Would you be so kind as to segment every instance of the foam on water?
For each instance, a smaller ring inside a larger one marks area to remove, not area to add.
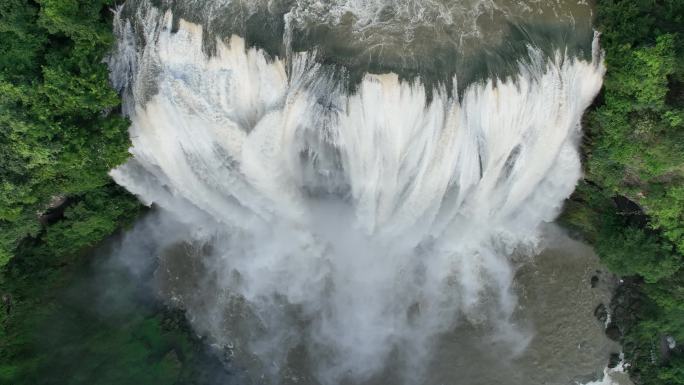
[[[254,321],[244,344],[276,378],[292,350],[302,347],[317,358],[318,379],[323,382],[362,381],[377,373],[391,354],[400,354],[412,376],[419,376],[435,337],[463,320],[490,328],[492,337],[508,344],[513,352],[524,349],[529,337],[509,322],[517,301],[510,288],[514,271],[508,257],[517,249],[534,247],[540,224],[554,219],[581,175],[577,147],[582,113],[599,90],[604,70],[596,43],[593,61],[570,58],[561,51],[549,59],[530,46],[530,61],[520,62],[517,78],[469,85],[460,98],[436,88],[429,99],[421,82],[403,83],[395,74],[367,74],[352,95],[336,83],[329,68],[316,63],[311,52],[294,53],[286,59],[272,58],[257,48],[248,48],[239,36],[216,42],[216,54],[210,58],[202,50],[202,26],[182,21],[172,34],[172,14],[158,15],[153,8],[137,15],[145,30],[136,32],[128,20],[117,18],[118,48],[110,61],[115,85],[124,92],[125,108],[131,119],[132,160],[110,173],[116,181],[149,204],[155,204],[195,230],[191,241],[211,244],[213,277],[225,291],[207,294],[207,312],[189,315],[198,330],[227,345],[236,337],[224,322],[223,309],[236,298],[244,302]]]

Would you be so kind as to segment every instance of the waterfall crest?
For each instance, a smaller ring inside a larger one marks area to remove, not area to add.
[[[202,51],[203,27],[181,20],[174,27],[171,12],[161,15],[150,9],[142,35],[125,20],[117,18],[118,48],[110,60],[115,85],[124,92],[126,112],[131,118],[132,160],[110,172],[117,183],[195,230],[191,242],[212,245],[204,262],[220,292],[208,293],[202,307],[184,303],[197,330],[224,345],[240,344],[276,375],[295,348],[320,357],[317,374],[321,382],[362,381],[377,373],[391,354],[399,354],[416,377],[429,355],[432,339],[463,321],[491,328],[493,339],[509,345],[513,351],[524,349],[528,336],[510,321],[517,302],[510,288],[514,271],[510,256],[517,250],[534,248],[540,224],[553,220],[582,175],[577,148],[581,116],[601,87],[604,68],[596,43],[592,61],[573,58],[560,51],[550,58],[531,46],[528,60],[519,62],[517,77],[470,84],[461,95],[452,95],[444,88],[429,90],[418,80],[409,83],[392,74],[366,74],[353,93],[338,84],[330,67],[318,63],[312,52],[295,52],[285,58],[273,58],[258,48],[248,48],[239,36],[217,41],[215,56]],[[249,313],[250,331],[240,340],[231,313],[238,302]]]

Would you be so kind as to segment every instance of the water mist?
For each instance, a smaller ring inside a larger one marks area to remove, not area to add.
[[[118,48],[110,61],[115,85],[124,92],[126,112],[131,118],[132,160],[111,172],[116,182],[192,230],[186,244],[195,245],[206,275],[196,281],[199,302],[178,301],[199,333],[211,336],[213,342],[252,355],[264,372],[276,379],[297,353],[316,357],[315,375],[320,383],[361,382],[381,372],[390,355],[403,362],[408,382],[418,382],[435,337],[464,321],[488,330],[492,340],[502,342],[513,354],[525,348],[530,336],[510,321],[517,302],[511,288],[514,271],[510,258],[515,251],[535,249],[540,225],[554,219],[582,173],[577,148],[581,116],[600,88],[604,69],[595,38],[592,60],[571,57],[561,50],[549,57],[530,45],[526,60],[519,60],[516,76],[468,84],[459,94],[456,77],[446,86],[427,89],[419,79],[408,83],[392,73],[366,74],[352,91],[339,83],[333,69],[317,62],[315,52],[291,52],[284,57],[274,57],[257,48],[247,47],[241,36],[217,40],[213,56],[203,50],[203,26],[180,20],[175,26],[172,15],[148,8],[136,15],[145,30],[136,30],[127,19],[117,17]]]

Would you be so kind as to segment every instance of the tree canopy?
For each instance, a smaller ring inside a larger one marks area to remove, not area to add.
[[[68,196],[74,203],[91,192],[97,192],[111,184],[107,171],[127,159],[129,144],[126,119],[116,112],[120,102],[118,95],[109,85],[108,70],[103,60],[113,41],[108,11],[111,0],[7,0],[0,4],[0,266],[6,264],[13,255],[19,242],[27,237],[37,237],[42,230],[38,217],[49,209],[51,203]],[[74,241],[84,246],[99,239],[86,237]],[[97,214],[102,221],[111,220],[110,233],[116,226],[116,219]]]
[[[635,277],[636,285],[629,301],[629,315],[620,322],[622,340],[632,379],[638,384],[668,385],[684,384],[684,354],[681,347],[669,352],[658,348],[666,337],[674,338],[680,346],[684,341],[684,37],[684,0],[597,0],[597,25],[602,34],[601,43],[605,52],[607,71],[601,97],[585,118],[586,137],[583,148],[587,160],[585,169],[586,177],[567,206],[562,220],[581,232],[595,247],[604,264],[616,274]]]

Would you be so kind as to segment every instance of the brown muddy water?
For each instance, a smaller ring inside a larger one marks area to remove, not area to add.
[[[607,338],[604,332],[605,324],[594,316],[595,309],[601,304],[608,305],[617,279],[603,268],[591,247],[568,237],[562,229],[550,224],[544,231],[544,238],[538,256],[519,258],[513,288],[518,297],[518,305],[514,316],[515,324],[523,330],[528,339],[528,345],[513,349],[509,345],[492,339],[489,327],[477,320],[467,320],[449,333],[439,336],[435,344],[432,360],[419,384],[490,385],[495,384],[518,385],[633,385],[624,372],[604,373],[610,354],[620,352],[620,345]],[[215,342],[214,347],[221,352],[225,361],[243,368],[252,384],[269,383],[261,374],[263,369],[255,358],[239,345],[250,338],[251,316],[239,299],[228,301],[232,305],[224,309],[210,308],[218,302],[213,297],[230,296],[230,293],[212,288],[211,277],[215,272],[206,271],[200,255],[207,254],[207,250],[189,245],[176,245],[161,254],[155,277],[155,285],[160,296],[173,306],[179,306],[186,309],[197,330],[204,330],[216,335],[219,331],[210,329],[217,317],[224,320],[220,323],[234,339],[227,343]],[[290,352],[290,358],[280,381],[284,384],[317,384],[312,369],[317,357],[310,357],[302,350]],[[400,373],[403,362],[390,360],[384,371],[365,384],[372,385],[392,384],[406,382]],[[193,314],[211,314],[214,321],[193,319]]]

